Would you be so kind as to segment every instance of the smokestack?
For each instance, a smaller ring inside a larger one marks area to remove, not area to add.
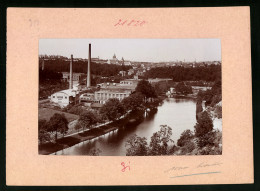
[[[91,59],[91,44],[89,44],[89,48],[88,59],[88,66],[87,81],[87,87],[90,87],[91,85],[91,73],[90,69]]]
[[[43,57],[42,66],[42,70],[44,70],[44,59]]]
[[[73,62],[73,55],[71,55],[70,68],[70,78],[69,85],[69,89],[72,89],[73,87],[73,80],[72,82],[73,78],[72,66]]]

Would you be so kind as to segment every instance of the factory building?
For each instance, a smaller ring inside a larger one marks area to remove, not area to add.
[[[70,89],[66,89],[68,90],[63,90],[55,93],[50,96],[51,101],[60,105],[61,107],[65,107],[71,103],[74,102],[77,97],[77,91]]]
[[[137,86],[138,82],[138,80],[132,79],[125,79],[127,80],[120,81],[120,86],[133,86],[135,88]]]
[[[96,91],[94,95],[94,100],[98,102],[99,103],[104,104],[108,99],[112,98],[116,98],[120,100],[120,101],[125,98],[129,96],[130,95],[132,91],[131,90],[115,89],[108,89],[104,90]]]
[[[76,89],[76,84],[73,85],[73,70],[72,72],[73,60],[73,55],[71,55],[70,66],[70,72],[68,77],[69,79],[69,89],[63,90],[55,93],[50,96],[50,99],[51,101],[60,105],[60,107],[65,107],[69,105],[69,104],[73,102],[77,102],[79,95],[77,90]],[[74,75],[74,76],[78,76],[76,75]]]

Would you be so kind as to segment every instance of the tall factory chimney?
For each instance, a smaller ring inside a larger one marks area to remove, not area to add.
[[[87,87],[90,87],[91,85],[91,70],[90,72],[91,68],[90,66],[91,64],[91,44],[89,44],[89,48],[88,59],[88,66],[87,81]]]
[[[43,57],[42,64],[42,70],[44,70],[44,59]]]
[[[70,66],[70,78],[69,85],[69,89],[72,89],[73,87],[73,74],[72,69],[73,59],[73,55],[71,55]]]

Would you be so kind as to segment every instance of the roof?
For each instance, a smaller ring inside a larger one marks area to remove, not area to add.
[[[110,92],[115,93],[129,93],[132,91],[129,89],[115,88],[111,89],[102,89],[98,91],[94,92],[97,93],[112,93]]]
[[[75,96],[76,95],[76,91],[72,89],[65,89],[67,90],[58,91],[60,92],[56,92],[53,94],[59,93],[63,93],[68,95],[69,96]]]

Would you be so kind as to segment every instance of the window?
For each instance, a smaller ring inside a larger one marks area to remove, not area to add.
[[[65,98],[66,99],[67,99],[66,95]]]
[[[55,98],[55,96],[52,97]]]

